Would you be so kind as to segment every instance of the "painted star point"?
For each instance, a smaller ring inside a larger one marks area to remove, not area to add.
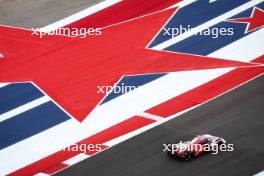
[[[257,7],[254,7],[250,17],[241,18],[231,19],[227,21],[237,23],[243,23],[247,24],[247,26],[245,32],[246,33],[248,33],[260,28],[262,28],[264,25],[264,10],[261,9]]]

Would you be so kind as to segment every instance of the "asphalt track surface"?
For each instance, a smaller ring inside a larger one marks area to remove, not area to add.
[[[104,0],[11,0],[0,0],[0,24],[18,27],[27,28],[38,28],[52,23],[89,7]]]
[[[210,176],[215,175],[235,175],[246,176],[253,175],[263,170],[264,157],[264,122],[263,118],[264,110],[263,106],[264,98],[264,75],[256,79],[193,110],[135,137],[102,152],[54,175],[59,176],[103,176],[107,175],[122,176],[141,176],[145,175],[156,176],[164,175],[169,176],[182,175],[186,176],[193,175],[206,175]],[[230,143],[234,144],[235,148],[234,152],[222,152],[217,155],[207,154],[190,162],[186,162],[167,157],[165,153],[160,151],[163,149],[162,144],[168,141],[174,141],[191,139],[194,135],[207,133],[224,137]]]

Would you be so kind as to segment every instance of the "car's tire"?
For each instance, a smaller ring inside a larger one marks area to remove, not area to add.
[[[210,151],[213,151],[213,145],[218,145],[216,146],[221,147],[219,146],[226,143],[222,140],[220,140],[214,143],[211,143],[210,147]]]
[[[193,153],[191,152],[186,152],[185,155],[185,159],[184,157],[185,161],[189,161],[193,159],[194,157]]]
[[[219,146],[225,143],[221,140],[217,142],[218,147]]]

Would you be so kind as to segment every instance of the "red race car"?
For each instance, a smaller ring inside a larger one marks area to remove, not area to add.
[[[199,135],[192,140],[191,141],[176,143],[178,144],[167,143],[167,150],[166,150],[168,155],[174,157],[178,157],[187,160],[191,160],[191,159],[199,156],[207,152],[210,152],[218,150],[219,146],[223,144],[226,144],[226,142],[223,138],[207,134],[203,134],[205,135]]]

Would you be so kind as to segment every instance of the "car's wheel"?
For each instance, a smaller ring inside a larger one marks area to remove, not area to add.
[[[221,140],[217,142],[218,147],[219,146],[225,143]]]
[[[188,161],[192,160],[194,157],[193,153],[189,151],[186,151],[185,154],[185,160]]]

